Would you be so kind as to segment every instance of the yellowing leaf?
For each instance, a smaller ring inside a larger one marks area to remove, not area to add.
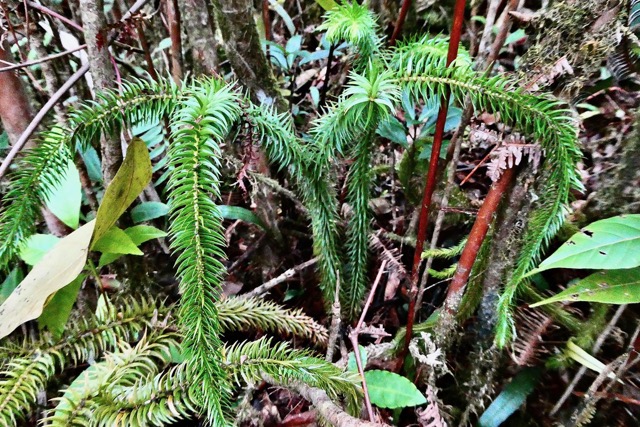
[[[84,225],[69,235],[60,240],[42,260],[37,264],[33,268],[20,284],[0,307],[0,338],[7,336],[20,325],[41,315],[45,302],[50,295],[73,281],[82,271],[86,262],[89,244],[94,230],[95,220]]]
[[[96,217],[95,233],[92,244],[98,241],[115,223],[148,184],[152,176],[152,168],[147,146],[141,138],[133,138],[129,146],[123,163],[105,192],[104,196]]]

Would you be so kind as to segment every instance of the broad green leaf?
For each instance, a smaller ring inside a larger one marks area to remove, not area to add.
[[[614,304],[640,303],[640,267],[636,268],[617,270],[607,270],[593,274],[581,280],[576,284],[570,287],[556,295],[531,305],[531,307],[535,307],[555,302],[566,301],[584,301]]]
[[[10,296],[13,291],[19,284],[23,280],[24,276],[21,268],[15,267],[8,275],[0,286],[0,305]]]
[[[101,204],[98,210],[96,218],[95,234],[93,240],[94,245],[108,231],[148,184],[152,176],[152,168],[147,147],[143,140],[139,138],[133,138],[127,150],[126,156],[120,168],[106,190]]]
[[[0,338],[4,337],[25,322],[39,317],[42,312],[44,304],[50,295],[73,281],[82,271],[86,262],[89,244],[97,221],[94,220],[82,226],[72,233],[61,239],[43,259],[37,264],[33,268],[21,283],[0,307]]]
[[[527,276],[543,271],[556,268],[595,269],[624,269],[640,266],[640,214],[622,215],[594,222],[575,234],[555,252],[541,263],[539,267],[529,272]]]
[[[539,380],[540,370],[536,368],[527,368],[517,374],[513,379],[502,391],[486,410],[478,421],[478,427],[498,427],[524,403],[528,395],[532,392]]]
[[[77,298],[78,293],[86,275],[81,274],[69,284],[57,291],[45,306],[43,311],[38,320],[38,325],[41,330],[45,328],[49,330],[55,340],[59,339],[62,335],[65,329],[66,324],[74,304]]]
[[[73,229],[78,229],[82,196],[82,191],[80,179],[78,171],[73,162],[69,161],[60,181],[53,191],[47,195],[46,205],[53,214],[65,224]]]
[[[358,372],[357,363],[355,358],[355,354],[353,351],[348,354],[347,370],[353,372]],[[360,354],[360,358],[364,369],[366,365],[367,361],[367,354],[366,349],[362,345],[358,345],[359,350]]]
[[[165,237],[167,233],[152,226],[138,225],[125,229],[124,232],[135,245],[138,246],[145,242],[156,238]],[[121,257],[123,253],[104,252],[101,256],[99,262],[99,268],[113,262]],[[137,253],[136,253],[133,255],[141,255]]]
[[[136,226],[130,227],[124,230],[134,244],[138,246],[150,240],[159,238],[167,236],[166,232],[155,227],[146,225],[138,225]]]
[[[381,122],[378,126],[376,133],[384,138],[399,144],[406,149],[408,147],[407,136],[407,132],[404,126],[397,118],[391,116],[386,120]]]
[[[240,220],[256,225],[265,230],[268,228],[264,224],[259,217],[258,217],[251,211],[245,208],[240,207],[236,206],[222,205],[217,206],[221,216],[226,219],[233,220]]]
[[[420,392],[413,383],[406,378],[392,372],[379,370],[365,371],[365,378],[367,385],[371,402],[379,407],[391,409],[421,405],[427,402],[426,398]]]
[[[92,250],[105,253],[122,254],[143,255],[143,253],[126,233],[121,229],[114,226],[104,234],[100,239],[93,243]]]
[[[33,266],[39,262],[45,254],[51,250],[56,243],[61,239],[56,236],[41,234],[34,234],[28,238],[22,247],[20,253],[20,258],[26,263]]]
[[[131,217],[134,223],[138,223],[158,218],[167,215],[169,211],[169,207],[165,204],[160,202],[145,202],[141,204],[134,207],[131,211]]]
[[[317,3],[326,11],[327,11],[331,10],[337,6],[337,3],[333,0],[316,0]]]

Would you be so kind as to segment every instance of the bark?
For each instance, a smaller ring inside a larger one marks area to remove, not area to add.
[[[282,111],[286,109],[286,104],[278,92],[276,82],[262,49],[260,40],[254,20],[254,10],[251,0],[212,0],[217,25],[221,32],[227,57],[235,73],[240,84],[247,88],[253,101],[259,103],[268,103],[275,104]]]
[[[4,130],[7,132],[11,145],[15,144],[24,130],[26,129],[33,117],[33,112],[21,81],[16,72],[0,72],[0,116]],[[13,63],[14,59],[11,53],[9,43],[5,40],[0,47],[0,60]],[[32,148],[34,144],[31,140],[25,148]]]
[[[183,24],[187,38],[185,47],[187,60],[191,62],[192,69],[195,76],[203,74],[208,75],[214,74],[218,65],[217,50],[217,43],[215,39],[215,25],[213,16],[213,12],[208,1],[204,0],[185,0],[182,4],[182,10]]]
[[[178,5],[177,0],[168,0],[166,3],[166,14],[169,24],[169,28],[171,43],[171,74],[173,79],[176,84],[180,84],[183,75],[182,68],[182,42],[180,22],[180,11]]]
[[[14,72],[4,72],[0,74],[0,116],[3,126],[9,137],[10,144],[14,145],[28,126],[33,118],[33,113],[29,99],[28,99],[21,80]],[[56,217],[48,210],[48,209],[43,208],[42,213],[48,228],[52,234],[60,237],[68,234],[68,228]],[[9,44],[5,41],[0,47],[0,59],[9,62],[13,62],[13,58],[11,54]],[[31,139],[25,144],[25,148],[31,148],[35,147],[35,141]]]
[[[640,169],[637,165],[640,165],[640,112],[636,112],[635,130],[622,142],[622,153],[614,160],[617,165],[615,169],[607,172],[605,167],[596,182],[595,192],[590,195],[588,203],[584,211],[588,223],[596,220],[622,214],[640,214]],[[613,159],[605,159],[609,162]]]
[[[108,48],[108,36],[105,17],[103,11],[103,0],[82,0],[80,6],[85,40],[87,47],[95,91],[99,92],[105,89],[114,87],[115,75]],[[105,185],[111,182],[122,162],[122,151],[119,139],[115,137],[104,137],[101,141],[102,169]]]
[[[252,101],[258,104],[275,105],[280,112],[287,110],[287,105],[280,95],[277,85],[261,46],[261,42],[255,25],[253,4],[251,0],[212,0],[216,23],[221,32],[227,57],[240,84],[247,88]],[[266,223],[272,231],[274,239],[277,243],[282,243],[282,236],[277,226],[278,212],[276,199],[268,188],[262,185],[256,188],[255,199],[258,214]],[[255,165],[257,172],[270,177],[268,162],[263,152],[259,150]],[[276,260],[265,245],[267,251],[262,258],[273,267]],[[272,274],[269,267],[265,272],[266,275]]]

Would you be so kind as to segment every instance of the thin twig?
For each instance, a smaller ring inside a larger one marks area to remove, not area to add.
[[[328,54],[326,70],[324,79],[324,83],[320,95],[320,99],[318,103],[318,109],[319,111],[323,108],[326,103],[327,95],[329,87],[331,69],[334,57],[335,51],[335,45],[331,43]]]
[[[367,313],[376,291],[378,285],[384,272],[388,260],[383,260],[377,274],[359,320],[355,328],[350,332],[349,337],[354,350],[354,355],[358,370],[361,377],[365,404],[370,422],[375,420],[373,410],[369,396],[368,389],[364,373],[364,367],[360,355],[358,339],[360,331]]]
[[[258,296],[263,294],[267,292],[271,289],[280,284],[284,282],[292,277],[296,274],[310,266],[314,265],[317,261],[317,258],[314,258],[285,271],[285,272],[280,275],[268,281],[249,292],[240,296],[240,297],[245,298],[249,298]]]
[[[297,382],[286,383],[276,378],[271,377],[267,375],[263,375],[263,379],[269,383],[283,386],[294,390],[313,405],[320,415],[324,419],[332,425],[339,427],[377,427],[381,425],[376,423],[364,421],[353,417],[346,413],[343,409],[339,407],[330,399],[325,391],[319,388],[311,387],[303,383]]]
[[[462,141],[465,129],[473,113],[473,109],[470,104],[465,110],[460,124],[453,136],[451,143],[454,149],[447,173],[447,181],[441,201],[440,209],[437,216],[430,244],[430,249],[434,250],[437,244],[447,210],[449,198],[455,184],[455,179],[458,161],[460,157]],[[435,257],[428,257],[420,285],[416,302],[417,311],[421,307],[429,276],[429,270],[432,266]]]
[[[86,44],[84,44],[69,50],[55,54],[51,55],[38,59],[18,64],[15,64],[4,68],[0,68],[0,72],[5,72],[30,66],[53,60],[73,53],[86,48]]]
[[[22,134],[0,166],[0,179],[4,176],[12,162],[31,136],[46,115],[60,99],[64,93],[70,89],[90,68],[88,61],[66,81],[63,86],[52,96],[36,115],[29,125]],[[125,14],[121,20],[127,20],[150,0],[138,0]],[[44,12],[44,8],[49,12],[53,12],[46,8],[29,1],[28,5]],[[109,42],[114,41],[116,37],[115,33],[110,37]]]
[[[13,160],[24,146],[46,115],[70,88],[88,71],[90,67],[89,63],[86,63],[68,79],[65,83],[47,102],[40,110],[16,142],[0,166],[0,178],[2,178],[8,169]]]
[[[53,17],[64,23],[69,26],[81,32],[83,31],[82,26],[58,13],[46,7],[34,2],[27,1],[27,5],[32,8],[37,10],[45,14]]]
[[[591,354],[595,356],[599,351],[602,345],[613,329],[621,316],[627,307],[627,305],[621,305],[614,314],[605,328],[598,337],[591,350]],[[573,391],[588,369],[582,365],[561,397],[550,412],[550,416],[553,416],[562,406],[571,395]]]

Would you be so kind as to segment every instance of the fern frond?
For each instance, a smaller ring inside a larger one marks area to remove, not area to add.
[[[216,303],[220,298],[220,288],[225,269],[221,261],[225,257],[224,248],[226,244],[222,231],[222,219],[217,207],[210,195],[219,198],[220,166],[220,144],[224,142],[233,125],[240,117],[240,98],[234,88],[226,86],[222,80],[211,79],[190,90],[189,96],[182,100],[177,110],[172,117],[172,141],[169,151],[169,163],[173,170],[168,182],[169,193],[171,249],[177,253],[177,275],[180,279],[181,298],[179,312],[179,321],[184,338],[184,348],[188,366],[192,376],[192,384],[199,403],[207,415],[207,420],[215,426],[225,425],[223,408],[227,406],[230,391],[227,376],[220,365],[221,355],[220,327]]]
[[[342,372],[338,367],[322,359],[312,357],[308,351],[291,349],[287,343],[272,343],[271,339],[262,338],[256,341],[237,344],[225,349],[225,360],[231,376],[238,385],[247,383],[251,384],[262,381],[265,375],[283,385],[299,382],[325,390],[331,399],[337,401],[344,397],[348,403],[348,407],[355,407],[360,395],[359,383],[356,375]]]
[[[241,330],[252,329],[265,330],[278,333],[285,336],[290,334],[309,339],[319,344],[326,344],[328,333],[326,328],[316,322],[311,317],[307,316],[300,310],[292,310],[286,309],[270,301],[254,298],[229,297],[223,300],[219,307],[220,326],[225,330]]]
[[[467,238],[463,238],[457,245],[451,247],[445,248],[441,248],[427,249],[423,251],[422,256],[423,259],[430,258],[446,259],[450,259],[455,257],[461,254],[467,242]]]
[[[434,278],[440,280],[449,279],[453,277],[456,271],[458,264],[456,263],[442,270],[429,269],[429,275]]]
[[[15,420],[27,415],[36,402],[36,394],[45,388],[53,376],[67,367],[81,364],[100,356],[103,352],[114,350],[122,340],[136,340],[140,332],[146,328],[158,328],[155,322],[162,321],[169,310],[149,299],[138,300],[131,298],[118,301],[119,311],[111,310],[103,320],[96,317],[84,319],[72,325],[65,333],[65,338],[55,342],[50,342],[45,339],[35,342],[27,349],[7,349],[19,352],[3,366],[0,379],[0,425],[16,425]]]
[[[346,41],[355,46],[359,55],[354,64],[356,70],[363,69],[375,53],[379,51],[382,41],[378,35],[379,28],[376,17],[365,5],[360,5],[354,1],[345,1],[344,3],[335,7],[326,13],[324,17],[324,22],[318,27],[318,31],[326,31],[326,39],[331,43],[338,43],[342,41]]]
[[[500,75],[488,79],[465,67],[444,68],[437,66],[437,60],[431,60],[427,57],[420,61],[414,59],[413,64],[421,63],[421,67],[414,66],[411,72],[398,68],[399,60],[391,60],[392,65],[400,84],[422,97],[442,96],[449,90],[459,103],[469,97],[476,111],[488,111],[500,114],[500,120],[538,141],[546,153],[544,176],[547,183],[544,193],[539,195],[540,199],[526,234],[523,248],[519,257],[517,266],[500,299],[498,311],[499,315],[496,340],[499,345],[505,345],[512,335],[514,325],[511,313],[512,303],[520,282],[537,261],[541,252],[563,223],[571,190],[583,188],[575,168],[581,156],[577,141],[577,126],[571,112],[563,108],[562,103],[558,100],[530,95],[516,88],[516,81]]]

